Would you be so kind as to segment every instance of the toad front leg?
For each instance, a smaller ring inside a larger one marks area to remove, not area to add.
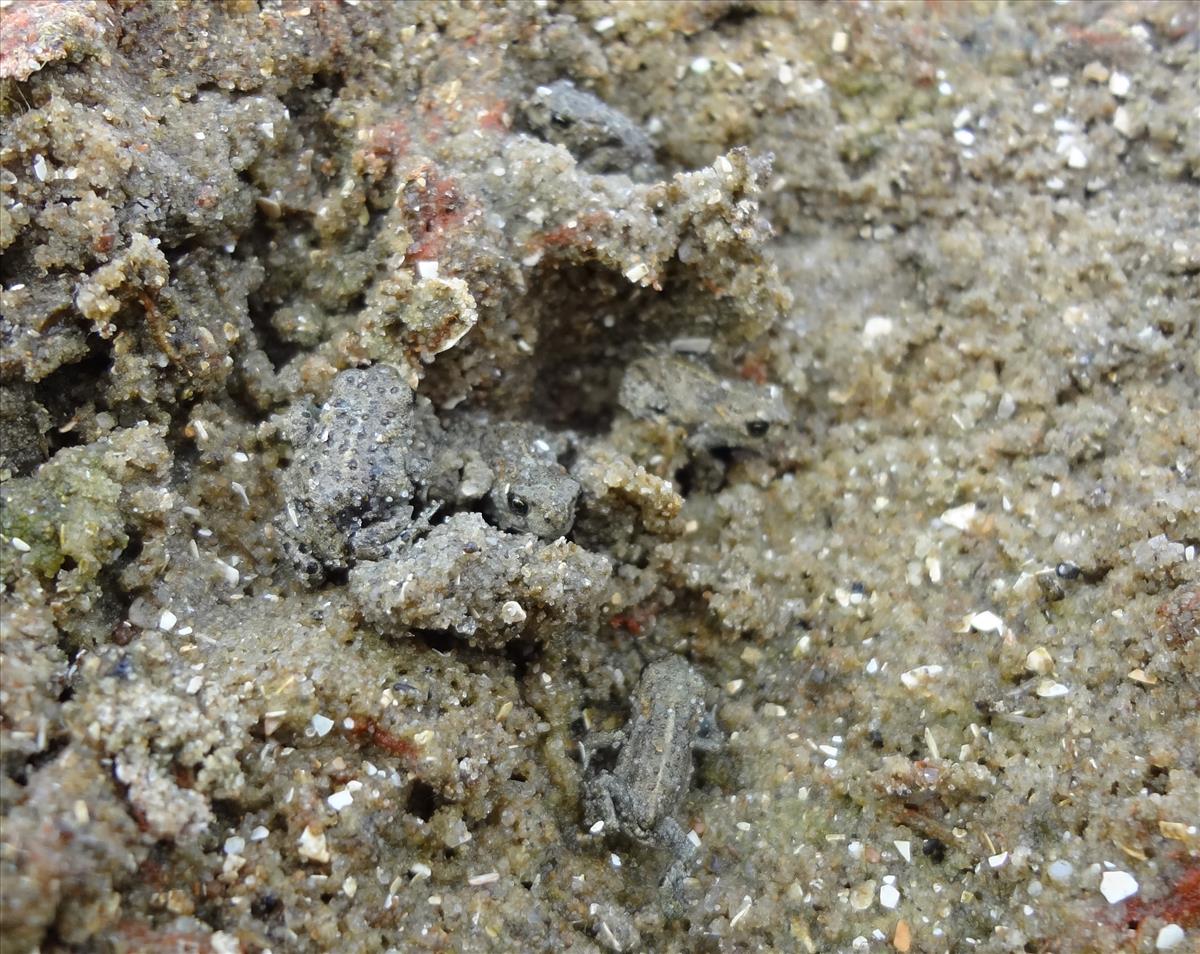
[[[716,720],[716,712],[715,707],[706,713],[700,724],[698,734],[691,740],[691,747],[694,752],[709,753],[718,751],[724,746],[726,739]]]
[[[609,832],[622,831],[620,817],[631,815],[632,807],[628,786],[624,785],[611,773],[602,772],[592,780],[588,801],[588,813],[589,817],[599,814],[600,818],[595,820],[601,821]]]
[[[355,558],[362,560],[380,560],[393,555],[414,540],[428,532],[431,527],[431,519],[438,509],[438,504],[432,504],[414,517],[410,507],[405,506],[385,519],[364,526],[353,535],[352,548]]]

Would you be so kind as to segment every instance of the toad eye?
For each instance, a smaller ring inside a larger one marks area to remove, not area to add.
[[[770,423],[766,421],[758,420],[747,422],[746,429],[748,434],[754,437],[762,437],[766,435],[770,428]]]
[[[519,516],[524,516],[528,514],[529,508],[528,502],[523,498],[515,493],[510,491],[507,496],[507,503],[510,510],[515,514]]]

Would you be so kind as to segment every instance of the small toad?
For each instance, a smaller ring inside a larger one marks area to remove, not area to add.
[[[569,80],[561,79],[547,86],[539,86],[522,111],[526,126],[543,140],[565,147],[586,171],[597,173],[622,172],[638,182],[654,179],[658,172],[650,139],[635,122],[591,93],[579,89]]]
[[[275,421],[281,436],[295,447],[294,455],[280,482],[285,505],[274,521],[283,549],[309,584],[320,583],[330,571],[344,570],[357,559],[377,559],[412,530],[414,485],[406,462],[420,450],[413,420],[414,394],[395,369],[379,363],[367,369],[347,369],[336,376],[327,400],[317,409],[310,402],[298,404]]]
[[[623,377],[618,396],[619,404],[634,417],[680,428],[686,433],[685,443],[689,450],[758,449],[766,447],[791,422],[780,387],[721,377],[700,361],[664,350],[658,350],[631,363]]]
[[[558,461],[564,449],[556,436],[527,422],[493,421],[483,415],[463,415],[448,419],[440,429],[440,446],[425,481],[428,485],[424,495],[432,501],[445,502],[458,509],[479,509],[491,525],[513,533],[529,533],[549,541],[565,536],[573,526],[580,485]]]
[[[479,510],[498,529],[554,540],[565,535],[573,524],[579,485],[558,462],[555,437],[529,424],[490,421],[486,416],[457,416],[443,425],[428,400],[415,394],[396,369],[383,363],[366,368],[344,370],[334,379],[329,396],[319,408],[301,402],[275,420],[276,429],[295,449],[292,461],[279,480],[285,506],[274,521],[284,551],[310,586],[321,583],[328,574],[345,570],[358,561],[384,559],[428,531],[431,517],[440,510]]]
[[[680,656],[670,656],[647,666],[633,696],[631,716],[623,731],[595,734],[589,741],[594,748],[618,748],[618,755],[612,772],[601,771],[588,780],[585,801],[585,823],[595,832],[599,821],[605,834],[624,834],[637,841],[666,849],[673,858],[662,883],[676,891],[695,848],[674,815],[691,784],[694,751],[713,751],[724,741],[704,701],[709,686],[690,664]]]

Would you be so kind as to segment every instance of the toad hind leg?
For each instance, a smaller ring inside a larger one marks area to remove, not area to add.
[[[682,885],[695,852],[695,846],[674,818],[666,817],[660,823],[656,831],[660,844],[669,852],[673,859],[666,871],[661,882],[663,912],[669,917],[680,917],[684,912]]]

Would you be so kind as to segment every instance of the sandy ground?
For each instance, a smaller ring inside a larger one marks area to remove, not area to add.
[[[266,2],[194,4],[14,1],[0,8],[3,140],[0,144],[0,559],[2,582],[0,917],[7,951],[486,951],[1075,952],[1200,951],[1200,20],[1192,3],[967,4]],[[399,397],[335,406],[340,371],[391,366]],[[659,781],[641,782],[598,742],[622,726]],[[699,676],[636,694],[642,668],[674,655]],[[549,487],[571,491],[543,531],[524,516]],[[607,771],[622,794],[608,826],[591,817]],[[696,714],[685,733],[652,694]],[[372,527],[396,523],[382,550],[363,544]]]

